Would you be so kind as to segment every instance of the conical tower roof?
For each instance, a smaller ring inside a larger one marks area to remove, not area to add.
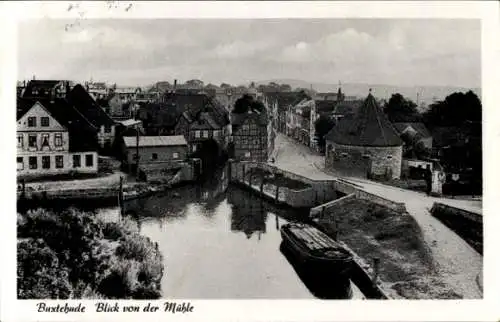
[[[397,132],[380,107],[373,95],[370,92],[358,111],[357,115],[352,119],[343,119],[327,134],[326,138],[338,144],[357,146],[375,146],[379,147],[390,146],[401,146],[403,143]]]

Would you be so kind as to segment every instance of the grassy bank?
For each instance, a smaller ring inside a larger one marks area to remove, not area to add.
[[[113,223],[105,223],[95,218],[94,214],[71,209],[60,212],[39,209],[18,215],[18,240],[17,247],[18,299],[57,299],[80,298],[94,299],[98,298],[111,299],[155,299],[161,297],[160,284],[163,273],[162,259],[156,245],[147,238],[138,234],[134,225],[129,222]]]
[[[382,287],[389,295],[395,298],[420,299],[452,299],[461,298],[461,295],[454,292],[443,281],[437,273],[430,249],[424,240],[420,228],[411,215],[398,213],[385,207],[374,204],[366,200],[353,199],[342,206],[329,211],[327,218],[337,218],[337,228],[332,219],[320,219],[319,224],[332,235],[337,234],[337,238],[345,243],[362,258],[371,264],[373,258],[380,258],[379,279]]]

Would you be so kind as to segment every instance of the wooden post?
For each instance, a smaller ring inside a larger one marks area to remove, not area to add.
[[[324,219],[325,217],[325,206],[323,206],[321,212],[321,217],[319,218]]]
[[[252,187],[252,183],[253,171],[254,168],[251,168],[249,172],[250,172],[249,182],[249,186]]]
[[[373,277],[372,279],[373,283],[377,283],[379,272],[379,270],[380,258],[376,257],[374,258],[373,259],[373,268],[374,272]]]
[[[276,203],[280,202],[279,201],[279,190],[280,186],[278,185],[276,185],[275,200]]]
[[[263,190],[265,177],[264,172],[262,172],[261,179],[260,190],[261,194],[263,194]]]
[[[279,219],[277,215],[275,215],[276,228],[279,232]]]
[[[136,131],[136,168],[137,166],[136,170],[137,180],[139,176],[139,157],[140,159],[139,152],[139,140],[140,136],[139,135],[139,131]]]
[[[246,166],[247,165],[243,164],[242,169],[242,183],[245,183],[245,176],[246,170]]]
[[[21,196],[23,199],[26,198],[26,188],[25,179],[22,179],[21,182],[22,188],[22,192]]]
[[[118,196],[119,200],[120,214],[120,222],[124,216],[124,212],[125,212],[124,208],[124,204],[123,185],[123,178],[124,177],[120,176],[119,191]]]

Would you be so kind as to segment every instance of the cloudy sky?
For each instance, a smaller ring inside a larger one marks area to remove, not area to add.
[[[145,85],[160,80],[174,80],[202,79],[206,82],[244,84],[253,81],[276,79],[298,79],[310,82],[322,82],[335,84],[339,81],[346,82],[399,85],[434,85],[480,87],[480,22],[476,20],[454,20],[336,19],[300,20],[295,19],[257,20],[149,20],[125,19],[92,20],[86,19],[68,28],[64,26],[76,21],[62,20],[33,20],[19,24],[18,79],[30,79],[34,74],[38,79],[61,78],[81,81],[90,79],[117,83],[121,85]]]

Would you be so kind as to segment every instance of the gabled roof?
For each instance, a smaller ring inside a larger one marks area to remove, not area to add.
[[[423,123],[419,122],[394,122],[393,124],[397,131],[401,134],[406,128],[410,127],[414,129],[421,137],[426,138],[431,137],[431,135],[429,131]]]
[[[38,101],[54,119],[68,130],[70,139],[69,144],[70,151],[87,151],[95,149],[94,142],[91,136],[97,133],[98,129],[94,126],[80,113],[73,106],[68,100],[60,98],[52,100],[48,99],[35,99],[19,98],[17,101],[17,111],[16,116],[17,120],[21,119]]]
[[[22,96],[23,98],[42,97],[49,97],[52,95],[52,91],[60,83],[66,81],[60,80],[30,80],[27,84]],[[34,90],[38,92],[38,94],[34,94]]]
[[[268,119],[266,109],[261,112],[249,109],[246,113],[231,113],[231,122],[232,126],[233,134],[237,133],[238,131],[241,127],[247,120],[252,119],[256,121],[260,126],[267,126],[268,123]]]
[[[336,101],[330,100],[315,100],[316,112],[319,113],[333,113],[336,107]]]
[[[112,119],[99,105],[85,89],[78,83],[68,94],[68,99],[82,115],[92,123],[95,127],[99,128],[103,125],[110,126],[116,123]]]
[[[222,127],[228,125],[230,122],[227,110],[214,99],[204,94],[196,94],[172,93],[166,96],[166,104],[175,106],[176,111],[180,114],[184,113],[186,118],[190,122],[192,122],[200,117],[201,113],[207,113],[211,114],[211,118],[217,125],[217,127]]]
[[[361,105],[363,105],[364,100],[355,100],[351,101],[344,101],[337,103],[334,110],[334,114],[341,115],[345,115],[356,114],[358,111]]]
[[[371,93],[370,93],[361,106],[356,116],[352,119],[341,119],[334,128],[327,134],[326,139],[339,144],[359,146],[401,146],[403,143],[398,134],[380,107]]]
[[[155,147],[176,146],[187,146],[187,141],[183,135],[178,135],[174,136],[139,136],[139,147]],[[124,142],[126,147],[128,148],[137,146],[137,138],[134,136],[130,137],[123,137]]]
[[[305,99],[312,99],[307,94],[300,92],[270,92],[264,94],[267,99],[272,102],[277,102],[279,111],[284,111],[290,106],[296,105],[300,102]]]

